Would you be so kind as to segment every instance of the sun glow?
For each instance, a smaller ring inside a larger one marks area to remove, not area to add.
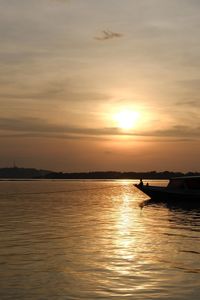
[[[122,129],[129,130],[133,128],[136,124],[137,121],[139,117],[139,113],[135,111],[134,111],[125,110],[121,111],[115,115],[115,121],[117,122],[117,126]]]

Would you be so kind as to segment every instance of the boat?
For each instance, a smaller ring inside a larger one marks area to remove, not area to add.
[[[148,184],[144,185],[142,180],[140,180],[140,182],[141,183],[133,185],[135,186],[141,191],[147,195],[152,200],[156,202],[163,202],[170,203],[175,202],[179,204],[184,203],[196,203],[200,208],[200,176],[184,176],[180,177],[176,177],[169,179],[169,181],[168,185],[163,187],[159,186],[152,186],[147,183]]]

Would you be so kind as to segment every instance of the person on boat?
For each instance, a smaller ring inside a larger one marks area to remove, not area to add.
[[[139,186],[142,187],[143,185],[143,180],[141,178],[140,181]]]

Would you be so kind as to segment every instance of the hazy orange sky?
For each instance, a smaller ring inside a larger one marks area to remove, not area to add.
[[[117,170],[124,171],[174,170],[185,171],[200,171],[200,165],[200,40],[200,1],[195,0],[43,0],[0,0],[0,113],[0,167],[12,166],[14,159],[19,166],[66,171]],[[125,111],[132,113],[135,117],[129,128],[123,128],[124,118],[120,124],[118,116]]]

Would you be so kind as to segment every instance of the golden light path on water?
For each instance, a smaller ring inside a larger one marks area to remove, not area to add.
[[[139,260],[138,254],[138,244],[136,236],[133,235],[133,229],[141,233],[145,228],[139,228],[143,224],[138,224],[136,220],[133,215],[133,211],[132,206],[134,199],[133,195],[128,195],[125,193],[122,197],[122,201],[118,208],[118,211],[115,212],[115,216],[113,216],[116,222],[115,226],[115,231],[113,239],[114,247],[114,256],[120,258],[120,263],[114,264],[111,268],[111,270],[118,274],[119,277],[131,278],[133,273],[133,266],[135,262]],[[117,290],[121,293],[126,292],[126,295],[132,295],[133,291],[138,290],[156,289],[156,288],[160,283],[157,281],[151,282],[147,281],[146,283],[144,282],[139,285],[134,287],[134,290],[132,287],[126,288],[122,287]],[[144,268],[134,270],[134,276],[141,276],[144,272]],[[146,251],[144,243],[144,248],[142,248],[141,242],[139,246],[140,247],[139,252],[142,253]],[[153,257],[148,259],[153,263]]]

